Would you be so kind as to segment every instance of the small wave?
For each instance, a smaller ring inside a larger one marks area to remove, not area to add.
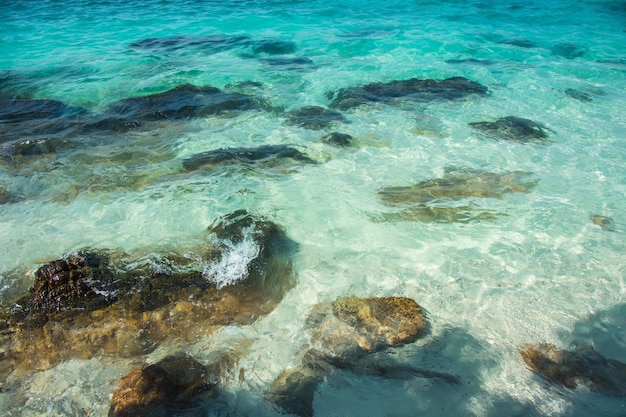
[[[242,230],[243,239],[239,243],[234,243],[229,240],[224,240],[220,242],[224,249],[220,260],[207,266],[203,271],[203,277],[212,283],[216,284],[218,289],[228,285],[232,285],[244,280],[247,276],[250,263],[260,254],[260,245],[254,240],[255,226],[257,225],[253,224]]]

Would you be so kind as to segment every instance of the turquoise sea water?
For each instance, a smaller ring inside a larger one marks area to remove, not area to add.
[[[259,95],[273,109],[205,116],[102,137],[86,134],[68,138],[75,146],[33,156],[10,154],[16,139],[0,142],[0,299],[7,300],[32,285],[32,272],[45,262],[84,247],[115,248],[131,252],[137,249],[194,246],[214,219],[243,207],[278,222],[300,246],[295,262],[299,281],[272,313],[247,326],[227,326],[210,337],[157,350],[143,360],[157,360],[171,348],[201,356],[224,347],[247,346],[237,367],[246,370],[246,380],[226,383],[223,403],[213,415],[270,416],[279,415],[262,397],[281,370],[294,365],[307,340],[304,320],[313,305],[347,295],[368,296],[400,295],[413,298],[426,310],[431,329],[427,339],[389,353],[426,368],[460,375],[462,383],[454,386],[425,378],[398,380],[336,372],[320,386],[313,401],[315,416],[527,416],[624,416],[626,400],[578,389],[554,388],[527,370],[517,350],[526,343],[553,343],[563,349],[589,345],[608,358],[626,362],[626,2],[620,1],[294,1],[0,1],[0,99],[52,99],[97,114],[122,99],[163,92],[185,83]],[[51,369],[21,376],[12,388],[0,392],[1,414],[30,416],[107,415],[113,387],[139,360],[100,357],[65,362]],[[472,209],[504,214],[490,220],[435,222],[398,216],[377,197],[380,190],[440,178],[452,168],[502,173],[516,170],[531,173],[537,185],[528,192],[463,201]],[[308,106],[331,106],[331,93],[347,87],[414,78],[441,80],[459,75],[488,87],[488,94],[456,100],[378,102],[341,111],[346,121],[319,130],[288,124],[287,113]],[[274,170],[235,168],[214,173],[180,174],[182,160],[217,148],[293,145],[319,163]],[[508,116],[530,119],[547,127],[548,144],[493,140],[468,125]],[[351,147],[336,147],[320,140],[333,130],[352,135]],[[280,51],[256,51],[253,45],[272,40],[286,48]],[[592,215],[612,218],[608,231],[591,221]]]

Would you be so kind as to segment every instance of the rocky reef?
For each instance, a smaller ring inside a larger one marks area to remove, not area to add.
[[[219,220],[208,230],[209,245],[196,253],[128,254],[111,251],[80,251],[44,265],[36,272],[36,281],[29,293],[14,303],[2,306],[4,312],[0,316],[0,347],[4,370],[47,369],[68,358],[90,358],[96,355],[127,357],[149,353],[167,339],[191,341],[208,334],[223,325],[249,323],[273,310],[286,292],[296,284],[291,257],[297,246],[278,225],[240,210]]]
[[[591,347],[578,347],[572,351],[562,350],[551,344],[526,345],[520,350],[521,358],[530,370],[552,384],[574,389],[585,387],[588,390],[609,396],[626,397],[626,364],[612,359],[607,359]]]
[[[318,130],[326,128],[337,122],[346,122],[346,120],[341,113],[318,106],[306,106],[287,114],[287,123],[289,124],[314,130]]]
[[[445,171],[445,175],[441,178],[425,180],[415,185],[387,187],[378,191],[378,197],[387,206],[400,209],[400,211],[383,214],[382,219],[388,221],[455,222],[465,222],[479,220],[493,220],[502,215],[480,207],[476,204],[476,200],[485,198],[500,199],[510,193],[527,193],[537,184],[537,180],[533,179],[529,172],[515,171],[500,173],[464,168],[464,169],[448,167]]]
[[[547,128],[543,125],[529,119],[512,116],[500,118],[493,122],[475,122],[469,123],[469,126],[481,132],[487,136],[495,139],[504,140],[522,143],[540,143],[544,144],[548,142]]]
[[[485,95],[488,91],[487,87],[463,77],[452,77],[443,80],[421,79],[416,78],[387,82],[370,83],[364,86],[350,87],[341,89],[335,93],[330,94],[331,102],[330,107],[342,110],[352,109],[364,104],[377,102],[390,103],[398,99],[421,102],[425,102],[437,100],[457,100],[473,95]]]

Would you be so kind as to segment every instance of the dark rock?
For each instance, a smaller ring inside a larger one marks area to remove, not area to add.
[[[280,58],[276,57],[270,58],[264,58],[260,59],[261,62],[270,66],[290,68],[295,68],[310,67],[314,66],[314,62],[310,58],[302,57],[284,57]]]
[[[323,142],[331,144],[342,147],[346,147],[351,145],[353,141],[353,137],[350,135],[337,132],[333,132],[321,138]]]
[[[537,183],[528,172],[514,171],[500,174],[491,172],[468,169],[446,168],[444,178],[426,180],[411,186],[402,186],[382,188],[378,193],[379,198],[388,206],[403,209],[399,212],[386,214],[382,218],[389,221],[397,221],[401,220],[429,222],[464,222],[478,220],[493,220],[502,214],[482,210],[474,203],[455,205],[451,203],[468,199],[485,198],[503,198],[507,193],[529,192]]]
[[[572,351],[562,350],[551,344],[525,345],[521,351],[521,357],[530,370],[551,383],[574,389],[580,387],[587,387],[590,391],[600,393],[609,396],[626,397],[626,364],[612,359],[606,359],[591,347],[579,347]]]
[[[283,411],[287,413],[303,417],[311,417],[314,415],[313,408],[313,403],[315,392],[326,376],[325,373],[304,368],[304,370],[296,369],[288,369],[282,372],[274,382],[266,394],[265,399],[270,402],[275,404]]]
[[[129,47],[133,49],[148,50],[156,50],[166,52],[197,50],[206,53],[216,53],[229,50],[250,44],[250,39],[246,36],[238,35],[232,36],[208,35],[199,37],[185,36],[176,36],[164,38],[148,38],[130,44]]]
[[[582,47],[573,43],[561,43],[554,45],[551,49],[552,54],[563,57],[567,59],[574,59],[583,56],[586,52],[585,48]]]
[[[9,369],[47,369],[62,361],[73,357],[87,359],[95,355],[135,356],[152,351],[166,338],[190,340],[207,335],[226,324],[247,324],[272,311],[285,294],[295,284],[292,256],[297,247],[276,224],[241,211],[222,219],[209,229],[210,244],[196,253],[187,252],[183,254],[171,252],[156,256],[153,251],[131,255],[114,252],[97,253],[84,251],[44,265],[37,273],[37,279],[30,293],[11,306],[3,306],[4,313],[0,319],[0,351],[5,353]]]
[[[293,125],[315,130],[324,129],[336,122],[346,122],[346,120],[341,113],[318,106],[306,106],[291,112],[287,116],[287,123]]]
[[[219,388],[219,382],[223,375],[233,364],[233,360],[228,354],[224,354],[211,366],[207,367],[193,358],[183,353],[178,353],[164,358],[156,363],[133,371],[121,379],[114,391],[109,412],[109,417],[139,417],[151,415],[157,412],[166,413],[170,415],[179,413],[191,408],[198,402],[212,396],[216,396]]]
[[[588,93],[573,89],[569,88],[571,89],[567,89],[563,92],[569,96],[573,98],[582,102],[591,102],[593,101],[592,96]]]
[[[125,123],[143,121],[154,121],[170,119],[184,119],[202,117],[235,110],[247,110],[260,108],[261,104],[258,100],[251,96],[235,93],[225,93],[215,87],[207,86],[200,87],[188,84],[184,84],[166,92],[144,96],[124,99],[112,105],[108,113],[122,119]]]
[[[463,77],[454,77],[442,80],[433,80],[427,79],[423,80],[415,78],[407,80],[393,81],[386,83],[373,83],[363,86],[340,89],[334,96],[335,97],[329,106],[343,110],[353,108],[363,104],[375,102],[389,102],[401,98],[407,100],[422,102],[437,100],[454,100],[464,98],[473,94],[483,95],[487,93],[487,87]]]
[[[494,61],[482,59],[470,58],[466,58],[468,59],[454,59],[446,60],[445,62],[449,64],[472,64],[486,66],[490,66],[496,64],[496,62]]]
[[[609,217],[600,215],[592,215],[591,218],[592,223],[607,231],[615,231],[615,227],[613,219]]]
[[[469,126],[493,138],[518,142],[523,143],[546,143],[548,135],[546,133],[549,129],[543,125],[529,119],[512,116],[507,116],[496,120],[495,122],[475,122],[469,123]]]
[[[295,43],[290,41],[272,40],[261,40],[254,45],[252,49],[255,55],[261,54],[272,55],[279,55],[290,54],[295,52],[297,48]]]
[[[70,114],[73,115],[84,113],[84,109],[67,105],[57,100],[37,99],[17,99],[19,100],[0,101],[0,123],[12,122],[16,123],[35,120],[56,118]]]
[[[533,41],[522,39],[509,39],[498,42],[498,43],[515,46],[523,48],[532,48],[536,46],[536,45]]]
[[[305,154],[294,148],[284,145],[264,145],[254,148],[235,148],[219,149],[198,154],[184,160],[183,167],[186,171],[209,170],[219,166],[238,164],[249,165],[261,165],[265,167],[283,166],[287,163],[299,162],[306,163],[316,163]]]

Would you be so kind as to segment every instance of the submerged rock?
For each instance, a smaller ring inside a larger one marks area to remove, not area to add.
[[[346,110],[368,103],[379,102],[389,103],[397,99],[401,99],[422,102],[437,100],[452,100],[461,99],[473,94],[482,95],[487,94],[487,87],[463,77],[453,77],[442,80],[420,79],[415,78],[385,83],[371,83],[364,86],[344,88],[333,94],[334,98],[329,107]]]
[[[508,39],[498,42],[500,44],[510,45],[519,47],[524,48],[532,48],[536,46],[535,42],[531,41],[532,40],[523,39],[511,38],[513,39]]]
[[[424,222],[464,222],[476,220],[493,220],[502,214],[483,210],[473,202],[477,198],[489,198],[502,199],[506,194],[519,192],[528,193],[537,183],[530,173],[519,171],[499,173],[469,169],[450,168],[446,168],[444,177],[440,178],[427,180],[411,186],[399,186],[382,188],[377,195],[385,205],[402,209],[400,212],[385,214],[382,219],[390,221],[407,220],[411,221],[416,220]],[[468,200],[467,204],[457,205],[451,203]]]
[[[565,90],[564,89],[564,93],[572,98],[582,102],[592,102],[593,100],[591,94],[581,91],[570,88]]]
[[[583,56],[586,52],[585,48],[573,43],[565,42],[566,43],[561,43],[554,45],[551,49],[552,54],[563,57],[567,59],[574,59]]]
[[[332,132],[322,138],[322,142],[342,147],[352,146],[351,145],[354,139],[351,135],[337,132]]]
[[[305,351],[301,357],[299,367],[295,369],[288,369],[280,374],[266,394],[265,399],[275,404],[284,412],[305,417],[314,416],[313,399],[318,386],[335,370],[342,370],[364,375],[387,378],[408,379],[417,377],[430,378],[438,378],[450,383],[460,382],[455,376],[396,363],[391,356],[376,356],[376,352],[383,355],[384,350],[390,347],[398,347],[415,341],[423,335],[427,326],[425,317],[420,306],[413,299],[402,297],[377,297],[369,298],[345,297],[330,303],[317,304],[308,316],[306,325],[311,339],[311,348]]]
[[[544,143],[548,142],[546,133],[549,129],[543,125],[529,119],[512,116],[507,116],[496,120],[495,122],[475,122],[469,123],[469,126],[487,135],[496,139],[508,140],[523,143]]]
[[[4,360],[20,369],[46,369],[68,358],[89,358],[98,353],[125,357],[144,354],[153,350],[166,338],[190,341],[208,334],[223,325],[249,323],[271,311],[294,284],[294,274],[291,257],[296,247],[279,226],[264,219],[251,216],[246,211],[239,211],[222,219],[209,229],[210,245],[193,253],[140,254],[134,255],[110,252],[97,253],[84,251],[44,265],[37,273],[37,279],[30,293],[11,305],[3,305],[5,313],[0,314],[0,350],[4,352]]]
[[[259,109],[262,103],[255,97],[237,93],[224,93],[220,89],[209,86],[196,86],[189,84],[183,84],[165,92],[144,96],[127,98],[113,104],[108,113],[113,114],[126,121],[155,121],[169,119],[182,119],[202,117],[235,110],[242,110]]]
[[[318,106],[306,106],[287,114],[287,123],[293,125],[315,130],[318,130],[326,128],[337,122],[346,122],[346,120],[341,113]]]
[[[295,43],[290,41],[286,41],[278,40],[266,39],[268,40],[261,40],[256,42],[252,48],[253,53],[256,55],[260,54],[271,55],[279,55],[290,54],[296,52],[297,48]]]
[[[216,395],[220,381],[224,375],[234,363],[233,357],[227,352],[221,355],[216,361],[209,366],[204,365],[192,357],[183,353],[179,353],[167,356],[158,362],[133,371],[120,380],[114,391],[109,412],[109,417],[139,417],[151,415],[158,412],[172,415],[190,408],[200,401]]]
[[[168,52],[172,52],[181,50],[186,51],[200,51],[206,53],[216,53],[236,48],[247,45],[251,42],[249,37],[241,35],[228,36],[224,35],[209,35],[205,36],[177,36],[162,38],[154,37],[141,40],[132,43],[128,46],[133,49]]]
[[[615,228],[613,219],[609,217],[600,215],[592,215],[591,218],[592,223],[607,231],[615,231]]]
[[[314,61],[309,58],[305,57],[272,57],[268,58],[261,58],[260,60],[261,62],[270,66],[279,67],[292,68],[296,69],[303,68],[309,68],[314,66]]]
[[[472,64],[486,66],[490,66],[496,64],[496,62],[494,61],[483,59],[470,58],[466,58],[464,59],[450,59],[445,61],[446,63],[451,64]]]
[[[17,100],[0,101],[0,123],[15,123],[45,119],[52,119],[67,115],[67,114],[76,115],[84,112],[84,109],[67,105],[64,103],[56,100],[42,99],[15,99]]]
[[[186,171],[207,170],[215,169],[215,167],[235,164],[252,165],[261,165],[265,167],[282,166],[295,162],[308,163],[315,163],[315,161],[297,149],[284,145],[265,145],[254,148],[233,148],[219,149],[201,153],[188,158],[183,161],[183,167]]]
[[[610,396],[626,397],[626,364],[612,359],[606,359],[591,347],[579,347],[572,351],[562,350],[551,344],[525,345],[521,351],[521,357],[530,370],[551,383],[574,389],[581,387],[585,387],[591,391]]]

